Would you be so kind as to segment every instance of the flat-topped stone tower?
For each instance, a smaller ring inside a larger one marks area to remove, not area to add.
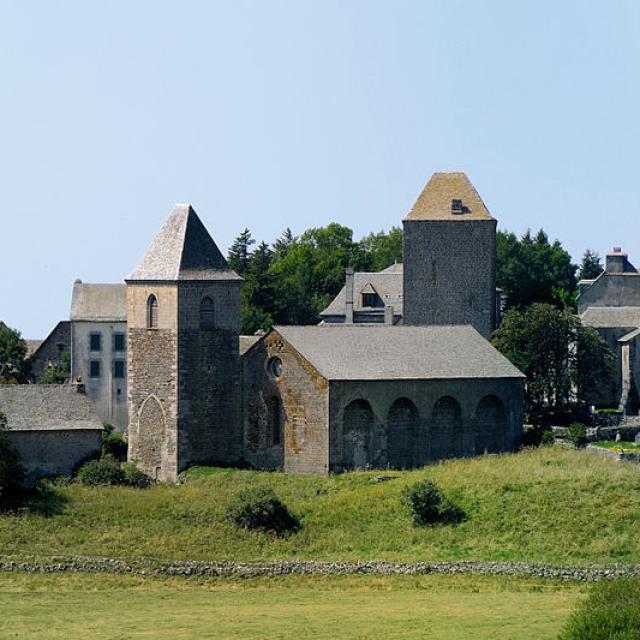
[[[194,463],[233,463],[241,458],[241,434],[238,428],[240,409],[239,331],[240,327],[240,285],[243,279],[231,269],[192,207],[177,203],[140,263],[126,279],[127,290],[129,415],[129,458],[151,477],[164,481],[176,481],[180,471]]]
[[[496,309],[496,221],[491,215],[474,187],[463,172],[434,173],[403,222],[404,234],[403,323],[410,325],[451,325],[472,324],[486,339],[490,338],[495,327]]]

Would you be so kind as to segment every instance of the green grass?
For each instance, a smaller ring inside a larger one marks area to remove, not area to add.
[[[155,486],[145,491],[121,487],[92,488],[75,485],[57,488],[53,499],[34,503],[17,513],[0,515],[0,554],[74,554],[185,559],[259,559],[426,560],[484,559],[523,561],[572,562],[639,562],[640,556],[640,467],[625,463],[616,463],[590,452],[553,447],[514,454],[452,461],[409,472],[389,472],[395,479],[376,484],[372,479],[381,472],[360,472],[327,477],[305,476],[211,468],[192,469],[183,486]],[[302,520],[302,531],[286,539],[238,529],[227,522],[224,515],[229,496],[248,486],[270,486]],[[460,525],[415,528],[400,498],[403,487],[425,477],[436,482],[468,516]]]
[[[597,446],[613,450],[628,450],[635,451],[640,450],[640,445],[630,441],[603,440],[592,443]]]
[[[59,639],[91,638],[95,640],[122,638],[183,640],[195,638],[328,639],[418,639],[450,640],[519,639],[539,640],[555,638],[574,607],[583,597],[583,588],[576,586],[530,580],[465,576],[327,577],[294,577],[245,581],[158,579],[123,576],[6,574],[0,574],[0,638]]]

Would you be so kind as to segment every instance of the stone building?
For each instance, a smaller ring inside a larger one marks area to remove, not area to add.
[[[601,382],[593,401],[596,406],[618,408],[630,414],[636,414],[640,408],[640,273],[617,246],[612,252],[606,255],[604,272],[595,280],[583,280],[579,282],[578,312],[584,325],[594,327],[603,338],[614,355],[607,378]]]
[[[102,421],[112,424],[118,431],[126,430],[128,423],[127,396],[127,329],[126,288],[124,284],[102,284],[84,283],[79,279],[74,282],[70,311],[71,333],[71,380],[81,379],[85,385],[87,394],[94,402],[98,415]]]
[[[85,395],[82,385],[31,385],[0,385],[0,411],[7,417],[7,434],[12,445],[16,448],[27,471],[26,484],[33,485],[38,479],[62,475],[70,475],[77,465],[101,449],[102,425],[89,398]]]
[[[496,220],[492,217],[475,189],[464,173],[434,173],[403,222],[404,242],[403,322],[409,325],[473,325],[482,336],[489,339],[496,325]]]
[[[244,458],[255,466],[299,473],[325,473],[357,468],[411,467],[446,458],[513,450],[520,444],[524,376],[469,325],[445,326],[324,325],[276,327],[243,354]]]
[[[191,464],[236,462],[241,458],[239,333],[240,325],[240,287],[242,280],[229,266],[195,212],[190,205],[176,205],[140,263],[126,279],[127,289],[129,400],[129,455],[146,473],[160,480],[175,481],[179,472]]]
[[[53,367],[61,367],[63,364],[63,354],[68,351],[70,352],[71,340],[71,325],[69,321],[60,321],[43,341],[26,341],[29,348],[31,343],[37,342],[29,356],[31,363],[31,375],[33,380],[37,382],[46,368]]]

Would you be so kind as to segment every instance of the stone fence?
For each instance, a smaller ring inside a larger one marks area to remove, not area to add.
[[[29,559],[10,556],[0,556],[0,571],[14,571],[44,573],[100,573],[154,576],[194,576],[248,578],[265,576],[305,575],[455,575],[516,576],[555,580],[587,582],[624,577],[640,577],[640,564],[585,565],[554,565],[538,563],[489,561],[427,562],[400,563],[383,561],[353,562],[304,561],[300,560],[265,562],[201,561],[130,560],[102,557],[64,556],[53,556]]]

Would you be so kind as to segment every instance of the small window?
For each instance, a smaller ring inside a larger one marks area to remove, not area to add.
[[[151,294],[147,301],[147,328],[158,328],[158,303],[157,299],[155,295]]]
[[[267,400],[268,418],[269,428],[270,432],[271,444],[276,445],[280,444],[281,440],[281,418],[280,403],[278,397],[272,397]]]
[[[214,304],[210,297],[204,297],[201,302],[200,309],[200,328],[205,330],[214,328],[215,322]]]
[[[377,306],[377,300],[378,296],[374,293],[362,293],[362,307],[373,307]]]
[[[267,366],[268,371],[271,375],[271,376],[275,378],[279,378],[282,374],[282,363],[281,359],[277,357],[273,357],[268,361]]]
[[[114,363],[114,378],[124,378],[126,369],[125,365],[125,361],[121,360],[115,360]]]
[[[101,341],[102,335],[99,333],[90,333],[90,351],[101,351],[102,347],[102,339]]]
[[[101,362],[97,360],[94,360],[90,361],[90,377],[93,378],[99,378],[101,375]]]
[[[115,333],[114,336],[114,351],[125,351],[126,347],[125,333]]]

